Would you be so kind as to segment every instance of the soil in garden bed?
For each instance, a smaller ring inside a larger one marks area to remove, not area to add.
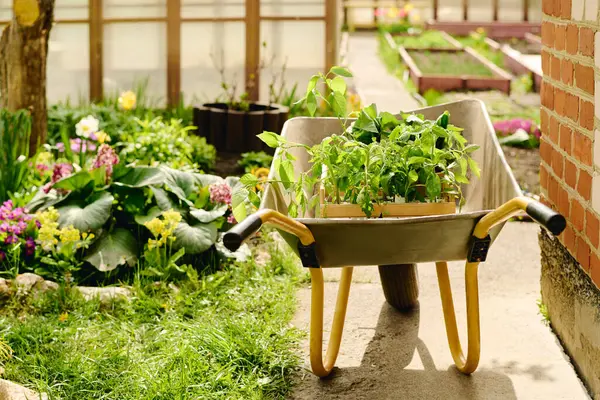
[[[532,43],[524,39],[514,38],[509,39],[503,39],[495,40],[501,44],[505,44],[509,45],[514,49],[518,51],[523,54],[541,54],[541,45],[538,43]]]
[[[492,77],[493,73],[484,65],[467,53],[461,51],[455,52],[446,52],[442,51],[438,52],[422,51],[409,51],[409,53],[422,73],[428,75],[462,75],[488,77]]]
[[[540,158],[539,149],[527,149],[504,146],[502,146],[507,161],[510,166],[517,181],[523,191],[529,192],[535,194],[540,194],[540,180],[539,176],[540,170]]]
[[[212,173],[219,176],[223,177],[234,176],[243,174],[243,169],[238,163],[241,158],[241,153],[218,152],[214,170]]]
[[[474,38],[470,36],[458,36],[453,37],[460,42],[463,46],[472,48],[478,53],[499,67],[505,69],[504,55],[501,51],[493,49],[489,44],[482,40]]]
[[[393,37],[397,44],[406,48],[429,49],[429,48],[452,49],[456,47],[447,40],[441,32],[437,31],[426,31],[418,35],[397,35]]]

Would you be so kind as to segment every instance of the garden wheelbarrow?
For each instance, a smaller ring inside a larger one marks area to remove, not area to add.
[[[287,204],[283,189],[276,184],[267,184],[259,211],[239,223],[224,235],[224,245],[233,252],[265,223],[276,227],[299,256],[304,267],[310,270],[312,283],[310,337],[310,357],[312,370],[319,378],[329,375],[335,363],[340,347],[352,276],[353,266],[368,266],[379,265],[386,299],[393,304],[399,297],[414,303],[418,294],[416,275],[409,269],[418,263],[435,262],[448,340],[453,360],[460,371],[468,375],[476,370],[480,355],[480,335],[478,281],[478,265],[485,261],[489,248],[507,220],[518,214],[525,213],[556,236],[564,230],[566,223],[564,217],[541,203],[523,196],[504,157],[484,104],[477,100],[465,100],[414,111],[434,120],[446,110],[450,112],[452,124],[464,128],[464,136],[470,143],[479,144],[481,149],[472,154],[482,169],[480,178],[472,177],[471,182],[462,188],[466,203],[455,214],[396,218],[317,218],[313,212],[300,218],[287,217]],[[282,134],[289,141],[312,146],[333,133],[340,133],[341,127],[338,120],[329,118],[293,118],[285,124]],[[468,340],[466,357],[463,352],[458,333],[447,263],[447,261],[466,260],[465,271]],[[323,268],[343,267],[328,348],[324,360],[322,354],[324,291]],[[293,149],[295,172],[303,172],[311,168],[308,156],[302,149]],[[270,175],[273,180],[278,178],[277,172],[272,169]]]

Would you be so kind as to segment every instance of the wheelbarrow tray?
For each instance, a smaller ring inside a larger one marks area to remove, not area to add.
[[[469,184],[462,186],[465,203],[457,214],[421,217],[389,218],[315,218],[313,209],[297,220],[307,226],[315,237],[317,256],[322,267],[398,264],[461,260],[466,259],[473,230],[480,218],[514,197],[523,195],[506,161],[483,102],[476,100],[463,100],[455,102],[409,111],[422,114],[428,119],[435,119],[446,110],[450,113],[450,123],[464,129],[463,135],[470,143],[480,145],[480,149],[472,154],[473,159],[478,162],[482,171],[480,177],[472,176]],[[325,137],[342,132],[340,121],[335,118],[301,118],[288,119],[281,134],[289,141],[310,146],[320,143]],[[287,216],[288,205],[283,188],[280,184],[271,184],[266,187],[260,208],[273,209]],[[290,150],[295,157],[294,170],[296,174],[311,170],[310,158],[302,148]],[[282,232],[285,239],[293,249],[297,249],[298,237]],[[502,228],[502,224],[495,227],[489,234],[493,241]],[[271,168],[270,179],[279,179],[278,172]],[[277,149],[274,158],[281,157],[281,151]]]

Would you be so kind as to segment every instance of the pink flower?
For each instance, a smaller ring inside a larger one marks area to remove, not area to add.
[[[70,139],[70,146],[72,151],[76,153],[80,153],[83,148],[83,152],[94,151],[97,149],[97,146],[93,143],[89,141],[83,141],[79,138],[74,139]],[[62,141],[56,144],[57,151],[61,152],[65,152],[65,145]]]
[[[233,214],[232,214],[227,218],[227,222],[231,224],[236,224],[237,222]]]
[[[113,170],[113,166],[119,164],[119,158],[113,148],[106,144],[102,144],[98,150],[97,156],[94,160],[93,164],[92,169],[96,169],[105,166],[106,168],[106,179],[109,180],[112,175]]]
[[[32,237],[28,237],[30,238],[27,238],[25,246],[25,252],[26,256],[32,256],[35,252],[35,247],[36,247],[34,239]]]
[[[210,197],[210,201],[214,203],[231,204],[231,189],[227,183],[221,183],[219,184],[214,184],[209,186]]]
[[[37,163],[36,168],[39,173],[42,173],[48,170],[49,168],[50,167],[44,164],[38,164]]]
[[[46,193],[48,193],[52,187],[52,185],[58,181],[63,178],[71,175],[73,171],[73,165],[66,163],[58,163],[54,165],[53,174],[50,182],[43,186],[42,190]]]

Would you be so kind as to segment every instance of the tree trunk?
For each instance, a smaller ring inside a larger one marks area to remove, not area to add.
[[[41,144],[45,143],[47,134],[46,70],[49,34],[53,23],[53,12],[55,0],[13,0],[13,18],[10,24],[4,29],[0,38],[0,107],[6,108],[10,111],[25,109],[30,111],[32,118],[32,130],[30,142],[30,154],[33,155]]]

